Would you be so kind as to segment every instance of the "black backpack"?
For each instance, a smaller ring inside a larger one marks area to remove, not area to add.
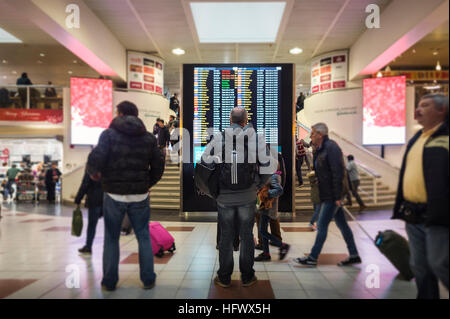
[[[239,158],[236,148],[236,136],[233,136],[233,150],[231,156],[231,163],[225,163],[225,133],[222,131],[222,163],[220,169],[219,182],[220,180],[220,189],[237,190],[242,190],[250,188],[254,184],[257,167],[256,163],[248,163],[248,137],[244,136],[244,163],[237,163],[237,159]]]

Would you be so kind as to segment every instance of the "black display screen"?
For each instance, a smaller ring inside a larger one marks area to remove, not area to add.
[[[190,144],[192,152],[189,163],[183,163],[183,211],[215,211],[215,201],[203,195],[196,194],[193,182],[193,173],[194,163],[198,162],[209,140],[211,132],[219,132],[230,127],[230,111],[235,107],[244,107],[248,112],[249,121],[259,134],[264,134],[266,143],[276,147],[283,155],[285,162],[288,176],[282,201],[280,201],[280,211],[292,211],[292,201],[291,176],[292,172],[293,98],[293,64],[232,64],[228,65],[183,65],[182,127],[188,130],[191,138]]]

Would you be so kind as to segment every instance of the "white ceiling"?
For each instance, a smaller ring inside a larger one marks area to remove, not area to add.
[[[309,64],[312,57],[329,51],[349,48],[365,30],[364,22],[367,15],[365,9],[368,4],[378,4],[382,11],[391,0],[287,0],[287,11],[284,16],[277,41],[272,44],[199,44],[187,0],[83,0],[127,49],[154,53],[161,56],[166,62],[165,83],[171,92],[178,91],[180,84],[180,68],[183,63],[263,63],[295,63],[297,68],[297,84],[308,86],[310,81]],[[33,79],[47,74],[56,82],[68,81],[67,70],[75,68],[74,75],[99,76],[84,63],[74,66],[72,62],[76,57],[50,37],[0,0],[0,26],[23,41],[22,45],[0,44],[0,85],[4,72],[11,72],[11,68],[22,69],[28,72]],[[443,41],[448,48],[448,23],[447,35],[428,42],[427,46],[435,46]],[[42,65],[36,65],[39,58],[39,51],[46,49],[49,57]],[[303,49],[303,53],[297,56],[290,55],[289,50],[296,46]],[[184,48],[186,55],[176,56],[170,52],[177,47]],[[1,60],[6,58],[11,61],[8,66],[2,65]]]

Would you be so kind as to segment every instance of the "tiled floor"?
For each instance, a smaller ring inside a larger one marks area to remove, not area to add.
[[[142,290],[139,275],[137,244],[134,235],[122,236],[120,240],[121,253],[118,289],[113,292],[102,292],[100,285],[102,270],[103,220],[99,221],[92,257],[81,257],[76,250],[84,244],[87,219],[81,239],[70,235],[71,218],[67,215],[57,216],[39,214],[33,211],[3,208],[3,217],[0,221],[0,298],[42,298],[46,299],[75,298],[154,298],[175,299],[232,298],[236,299],[257,298],[297,299],[386,298],[392,299],[415,298],[416,290],[414,281],[408,282],[397,279],[398,272],[354,223],[350,222],[363,263],[354,267],[339,267],[335,264],[347,254],[345,243],[335,224],[330,225],[328,237],[317,268],[306,268],[294,265],[292,258],[308,254],[317,233],[305,230],[307,222],[285,222],[281,223],[283,241],[290,243],[292,248],[286,260],[279,262],[276,247],[271,247],[273,261],[255,264],[254,268],[259,281],[253,287],[241,287],[238,252],[234,252],[235,271],[232,277],[232,287],[227,289],[215,286],[213,280],[219,266],[216,245],[216,222],[162,221],[162,225],[168,228],[175,239],[177,249],[173,255],[167,255],[160,259],[155,259],[155,270],[157,274],[157,285],[151,290]],[[388,220],[366,220],[361,222],[371,235],[375,236],[379,230],[392,229],[404,235],[403,222]],[[370,266],[379,269],[379,287],[367,287]],[[448,293],[441,288],[443,298],[448,298]]]

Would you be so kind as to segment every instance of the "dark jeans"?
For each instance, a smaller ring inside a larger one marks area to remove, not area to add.
[[[250,204],[239,206],[224,206],[217,202],[218,212],[218,223],[220,224],[221,232],[219,247],[219,259],[220,267],[217,273],[221,281],[225,283],[230,282],[234,264],[233,257],[233,243],[237,230],[241,241],[240,246],[240,251],[239,264],[242,282],[246,282],[252,279],[254,275],[254,271],[253,267],[254,261],[254,251],[253,228],[255,220],[256,205],[256,201]],[[236,229],[235,218],[237,221],[238,226]]]
[[[274,219],[270,219],[269,223],[270,227],[270,232],[273,236],[277,237],[280,241],[282,241],[280,225],[279,218],[275,220]],[[256,220],[257,228],[259,231],[260,219],[260,214],[256,214]],[[258,244],[262,245],[262,238],[258,231]]]
[[[262,238],[262,240],[263,252],[267,254],[270,252],[269,249],[269,239],[276,247],[281,247],[283,243],[280,239],[273,235],[268,232],[268,226],[271,220],[271,218],[267,215],[260,214],[260,219],[258,231]]]
[[[88,225],[87,230],[86,247],[90,249],[92,248],[93,241],[95,237],[97,223],[102,213],[102,209],[104,209],[100,206],[96,207],[88,208]]]
[[[13,184],[15,184],[15,180],[8,180],[6,185],[5,188],[4,198],[6,199],[10,194],[12,198],[14,197],[14,193]]]
[[[105,231],[103,261],[103,277],[102,284],[110,288],[114,288],[119,280],[118,273],[118,268],[120,256],[120,251],[119,242],[122,223],[125,213],[127,213],[135,233],[138,242],[140,273],[140,278],[144,285],[150,285],[156,280],[156,275],[154,272],[154,263],[149,230],[150,211],[149,198],[145,199],[144,201],[127,203],[116,201],[106,194],[104,196],[104,213]]]
[[[320,209],[321,205],[319,204],[313,204],[314,210],[314,211],[313,215],[310,221],[311,226],[312,225],[316,222],[318,218],[320,213]]]
[[[56,183],[51,183],[53,184],[47,183],[46,185],[47,195],[47,199],[50,203],[51,202],[55,201],[55,195]]]
[[[442,226],[431,226],[427,227],[422,224],[412,224],[406,223],[406,230],[408,235],[411,254],[410,259],[410,264],[416,279],[416,283],[418,290],[417,299],[439,299],[439,289],[438,280],[439,278],[448,290],[449,287],[449,228]]]
[[[236,230],[233,242],[233,247],[238,249],[240,241],[239,236],[239,230],[238,228],[239,226],[236,218],[235,221],[235,228]],[[221,234],[221,230],[220,223],[217,223],[217,235],[216,240],[217,246],[219,246]]]
[[[296,171],[299,183],[299,185],[303,185],[302,171],[301,169],[303,162],[304,157],[303,156],[301,157],[297,157],[296,162]]]
[[[353,180],[355,181],[351,181],[351,188],[347,196],[348,203],[351,205],[352,201],[351,194],[355,197],[360,207],[361,206],[365,206],[365,205],[358,193],[358,188],[360,184],[360,180]]]
[[[320,204],[320,210],[318,222],[317,227],[317,234],[314,245],[312,248],[310,256],[317,260],[327,237],[328,227],[331,221],[334,217],[336,224],[341,232],[347,245],[348,251],[349,249],[350,256],[357,256],[358,252],[356,246],[352,232],[346,221],[342,208],[338,207],[333,201],[325,201]]]

